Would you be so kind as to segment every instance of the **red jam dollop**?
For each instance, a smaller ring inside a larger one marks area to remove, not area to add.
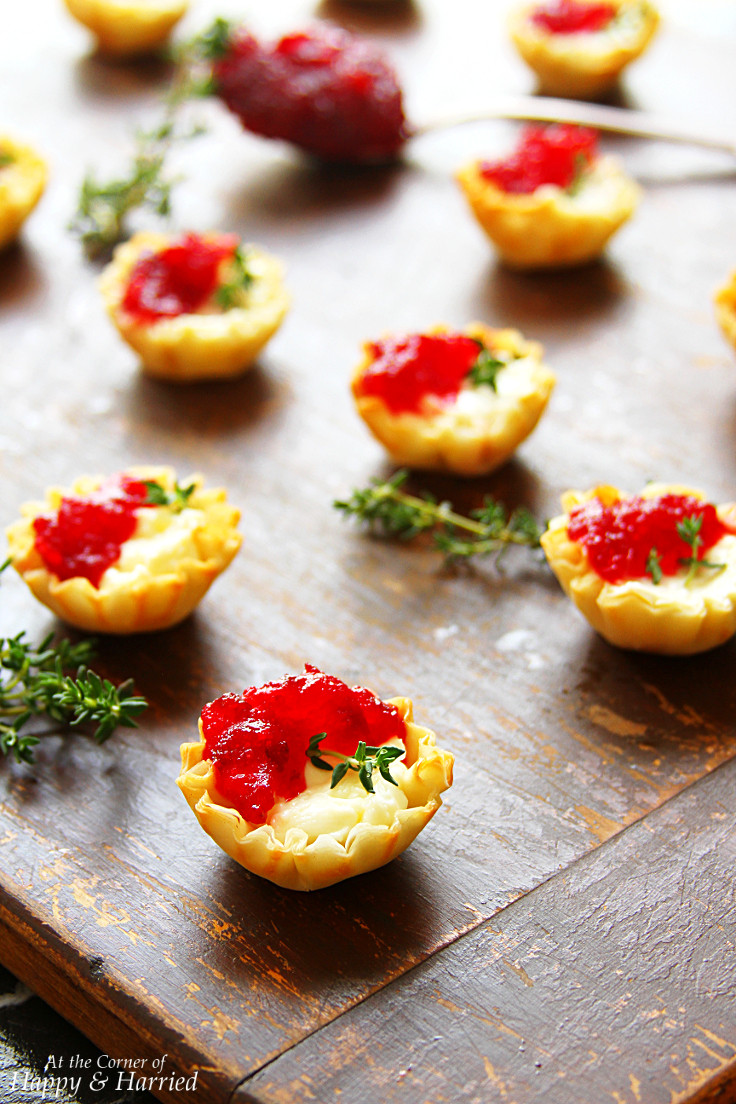
[[[600,2],[585,3],[578,0],[551,0],[551,2],[541,4],[534,8],[529,17],[530,21],[537,27],[551,34],[595,33],[607,27],[616,15],[616,6],[610,3]]]
[[[305,673],[259,687],[248,688],[241,694],[229,693],[204,707],[201,722],[205,741],[204,758],[213,762],[217,790],[249,823],[264,824],[277,799],[290,800],[305,790],[306,751],[313,736],[326,731],[322,747],[349,755],[355,753],[359,740],[375,746],[405,739],[405,723],[396,707],[379,699],[370,691],[361,687],[350,688],[338,678],[324,674],[312,665],[305,665]]]
[[[222,235],[214,239],[205,239],[190,232],[162,250],[142,256],[134,266],[129,277],[122,303],[123,309],[141,323],[153,323],[162,318],[195,313],[208,301],[218,287],[218,270],[222,261],[233,256],[239,240],[233,235]]]
[[[367,349],[373,359],[356,384],[358,394],[378,396],[393,414],[421,412],[425,397],[430,396],[441,405],[450,404],[456,399],[464,380],[477,360],[481,349],[479,342],[461,334],[412,335],[393,337],[368,344]]]
[[[598,156],[597,133],[591,129],[567,124],[554,124],[547,126],[532,125],[524,128],[519,145],[509,157],[495,162],[480,162],[479,169],[481,175],[503,191],[512,194],[531,194],[542,185],[549,184],[565,189],[573,185],[581,173],[589,169]]]
[[[687,518],[702,518],[697,555],[699,560],[726,534],[732,531],[719,519],[715,507],[694,496],[669,493],[654,498],[632,497],[606,505],[596,497],[571,510],[567,528],[568,538],[583,545],[591,566],[607,582],[615,584],[647,576],[650,553],[655,549],[662,575],[673,576],[682,568],[681,560],[693,556],[692,546],[678,535],[677,525]]]
[[[121,472],[110,477],[89,495],[69,495],[63,497],[56,515],[38,515],[33,521],[35,536],[34,546],[48,570],[61,580],[82,576],[98,587],[105,571],[119,560],[122,544],[133,536],[137,525],[136,510],[154,504],[147,502],[148,489],[144,483]]]

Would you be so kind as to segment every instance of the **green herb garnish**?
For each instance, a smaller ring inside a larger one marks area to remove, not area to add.
[[[394,746],[373,747],[360,740],[352,757],[339,752],[319,747],[320,743],[328,734],[322,731],[311,738],[307,751],[307,756],[315,767],[332,771],[330,788],[337,786],[349,770],[357,771],[362,786],[370,795],[375,792],[372,779],[373,773],[377,770],[384,779],[393,785],[398,786],[390,771],[390,763],[406,754],[402,748]],[[327,762],[324,756],[338,759],[338,763],[334,765]]]
[[[543,530],[528,510],[520,507],[509,513],[504,505],[487,495],[482,507],[471,512],[469,518],[454,512],[450,503],[438,501],[426,492],[421,498],[402,491],[401,487],[408,477],[407,470],[402,470],[386,481],[375,480],[368,488],[355,490],[349,500],[335,500],[333,506],[347,515],[353,516],[379,534],[409,540],[422,532],[431,531],[436,544],[449,560],[467,558],[478,555],[495,555],[497,562],[510,545],[520,545],[535,549],[539,547]],[[460,536],[468,532],[469,537]]]
[[[245,292],[253,282],[253,277],[247,266],[247,254],[240,245],[234,251],[232,258],[232,278],[218,287],[215,294],[216,301],[223,310],[228,310],[239,305]]]
[[[167,491],[158,481],[144,480],[144,485],[147,489],[147,497],[142,505],[170,506],[178,513],[189,505],[189,500],[196,488],[196,482],[183,487],[176,481],[173,491]]]
[[[700,532],[703,520],[703,515],[689,515],[676,524],[677,532],[681,539],[691,547],[691,556],[680,558],[679,562],[688,569],[684,584],[689,585],[693,580],[699,568],[708,568],[714,570],[725,570],[726,564],[709,561],[698,557],[698,551],[702,543]]]
[[[496,382],[498,374],[508,363],[493,355],[482,343],[478,342],[480,350],[477,359],[468,373],[468,378],[473,386],[489,386],[495,393],[497,389]]]
[[[0,168],[6,167],[15,162],[15,158],[10,152],[6,151],[0,150]]]
[[[185,128],[179,123],[180,109],[188,100],[213,94],[211,60],[225,53],[231,28],[227,22],[218,18],[209,30],[179,47],[173,56],[176,66],[175,74],[169,90],[163,99],[164,108],[162,121],[149,130],[139,131],[135,137],[135,150],[128,174],[103,183],[91,174],[86,175],[82,185],[76,213],[69,228],[79,237],[88,256],[95,257],[105,253],[125,236],[125,226],[128,215],[138,208],[146,207],[163,217],[170,215],[172,190],[176,181],[164,174],[166,159],[172,146],[178,141],[191,139],[205,130],[200,124]]]
[[[87,722],[96,726],[92,734],[97,743],[105,742],[117,726],[136,727],[135,717],[147,707],[147,700],[134,694],[132,680],[127,680],[117,687],[88,668],[85,663],[94,655],[94,642],[88,640],[74,644],[65,638],[54,646],[51,633],[36,647],[25,641],[23,632],[14,637],[0,639],[0,753],[13,756],[17,762],[34,763],[34,748],[48,732],[22,732],[32,717],[44,716],[61,725],[79,726]],[[76,676],[64,672],[76,667]]]
[[[654,584],[657,585],[661,582],[663,575],[661,567],[661,558],[655,547],[651,547],[646,562],[645,569],[646,573],[650,575]]]

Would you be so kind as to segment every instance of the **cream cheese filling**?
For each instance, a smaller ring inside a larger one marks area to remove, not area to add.
[[[401,761],[394,761],[390,766],[391,774],[399,784],[395,786],[384,780],[376,770],[373,775],[374,794],[369,793],[363,788],[356,771],[349,771],[334,789],[330,789],[331,772],[317,768],[308,761],[305,769],[306,789],[290,801],[278,800],[269,814],[268,822],[278,840],[285,843],[287,833],[295,829],[306,834],[308,844],[321,835],[332,835],[339,843],[344,843],[350,831],[359,823],[391,827],[398,812],[408,807],[408,799],[400,785],[409,768]],[[390,746],[399,746],[401,741],[392,741]]]

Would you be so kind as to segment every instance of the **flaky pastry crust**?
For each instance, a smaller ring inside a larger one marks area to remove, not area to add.
[[[148,374],[177,382],[233,377],[242,373],[252,366],[263,348],[279,327],[289,307],[289,297],[284,287],[280,262],[255,246],[247,246],[247,263],[254,280],[245,293],[242,304],[227,309],[181,315],[143,323],[124,310],[122,304],[132,269],[143,254],[160,251],[171,244],[171,237],[162,233],[140,232],[115,249],[113,258],[101,275],[99,285],[109,315],[122,337],[140,356],[143,368]]]
[[[45,189],[47,178],[46,164],[31,147],[19,143],[3,133],[0,137],[0,155],[9,160],[0,166],[0,249],[15,240],[23,224],[40,199]]]
[[[608,504],[629,496],[615,487],[600,486],[586,492],[569,491],[561,498],[565,513],[550,521],[541,543],[548,562],[565,592],[597,632],[612,644],[626,649],[670,655],[687,655],[709,650],[723,643],[736,633],[736,535],[726,535],[708,552],[708,558],[727,565],[723,571],[711,574],[704,569],[686,588],[680,576],[656,584],[649,578],[632,580],[617,584],[608,583],[592,569],[583,545],[568,538],[567,529],[571,510],[595,497]],[[680,485],[648,484],[640,494],[647,499],[669,493],[691,495],[706,500],[702,492]],[[718,515],[732,527],[736,518],[736,504],[717,506]]]
[[[240,511],[226,502],[226,493],[222,488],[204,489],[200,476],[193,476],[187,482],[196,484],[187,506],[203,512],[204,518],[190,534],[197,553],[173,557],[167,566],[123,572],[108,569],[97,588],[84,576],[61,580],[47,569],[34,546],[33,519],[40,514],[57,510],[63,496],[69,494],[88,494],[102,483],[101,478],[85,476],[75,481],[71,489],[54,487],[47,490],[45,502],[28,502],[21,509],[23,517],[7,529],[10,556],[13,564],[36,598],[67,623],[81,629],[98,633],[129,634],[167,629],[187,617],[203,597],[216,577],[227,567],[240,547],[242,538],[236,529]],[[173,490],[177,479],[172,468],[135,465],[126,472],[137,479],[157,481],[168,491]]]
[[[736,269],[726,284],[716,291],[714,299],[717,319],[724,335],[736,350]]]
[[[539,3],[525,3],[512,13],[509,24],[511,37],[521,56],[538,77],[540,91],[550,95],[584,98],[598,96],[614,86],[625,67],[643,53],[658,27],[659,15],[653,5],[645,0],[610,0],[618,11],[613,25],[592,33],[554,34],[534,25],[529,17]]]
[[[600,255],[612,236],[636,209],[640,196],[640,188],[623,170],[615,158],[605,155],[598,158],[574,192],[566,191],[555,185],[545,184],[528,194],[513,194],[504,191],[482,174],[480,160],[459,169],[456,178],[477,220],[506,264],[517,269],[533,269],[566,267],[587,263]]]
[[[178,784],[203,829],[232,858],[248,870],[285,888],[296,890],[317,890],[384,865],[405,850],[442,804],[440,794],[452,784],[453,755],[437,747],[435,733],[414,723],[411,700],[396,697],[389,702],[398,708],[405,722],[406,771],[399,779],[399,785],[408,800],[407,808],[397,810],[391,826],[360,822],[350,829],[343,843],[330,834],[320,834],[310,843],[303,829],[291,828],[281,842],[269,824],[251,825],[217,792],[212,762],[203,758],[205,742],[200,730],[200,742],[181,745],[182,764]]]
[[[543,349],[539,343],[525,340],[517,330],[495,329],[474,322],[462,332],[479,341],[490,350],[509,357],[509,364],[498,373],[496,392],[487,386],[464,389],[457,403],[439,408],[429,405],[420,413],[391,411],[379,396],[360,394],[360,380],[372,361],[370,346],[366,344],[363,358],[353,375],[351,385],[357,410],[373,434],[383,445],[397,464],[423,469],[445,471],[470,477],[489,473],[502,465],[531,433],[544,411],[555,383],[555,376],[542,361]],[[432,335],[449,332],[446,326],[431,329]]]
[[[64,0],[68,12],[93,33],[102,52],[111,55],[120,57],[131,56],[152,51],[163,45],[178,21],[182,18],[188,7],[188,0]]]

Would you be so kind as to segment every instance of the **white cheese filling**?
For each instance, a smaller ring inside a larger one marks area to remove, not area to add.
[[[122,545],[119,560],[104,573],[101,583],[103,587],[118,587],[142,576],[166,574],[176,570],[183,560],[197,560],[201,558],[194,536],[195,531],[202,529],[206,522],[204,510],[186,507],[177,514],[166,507],[144,507],[137,510],[137,527],[134,535]]]
[[[349,832],[359,823],[390,826],[399,811],[408,808],[408,798],[399,786],[408,769],[402,761],[394,761],[390,766],[390,772],[399,784],[395,786],[384,780],[376,770],[373,775],[374,794],[368,793],[363,787],[355,771],[350,770],[334,789],[330,789],[331,772],[317,768],[308,762],[305,769],[306,789],[290,801],[278,800],[269,814],[268,822],[278,840],[285,843],[287,832],[296,829],[306,834],[308,843],[312,842],[320,835],[331,835],[340,843],[345,842]],[[400,741],[391,741],[391,746],[403,746]]]

